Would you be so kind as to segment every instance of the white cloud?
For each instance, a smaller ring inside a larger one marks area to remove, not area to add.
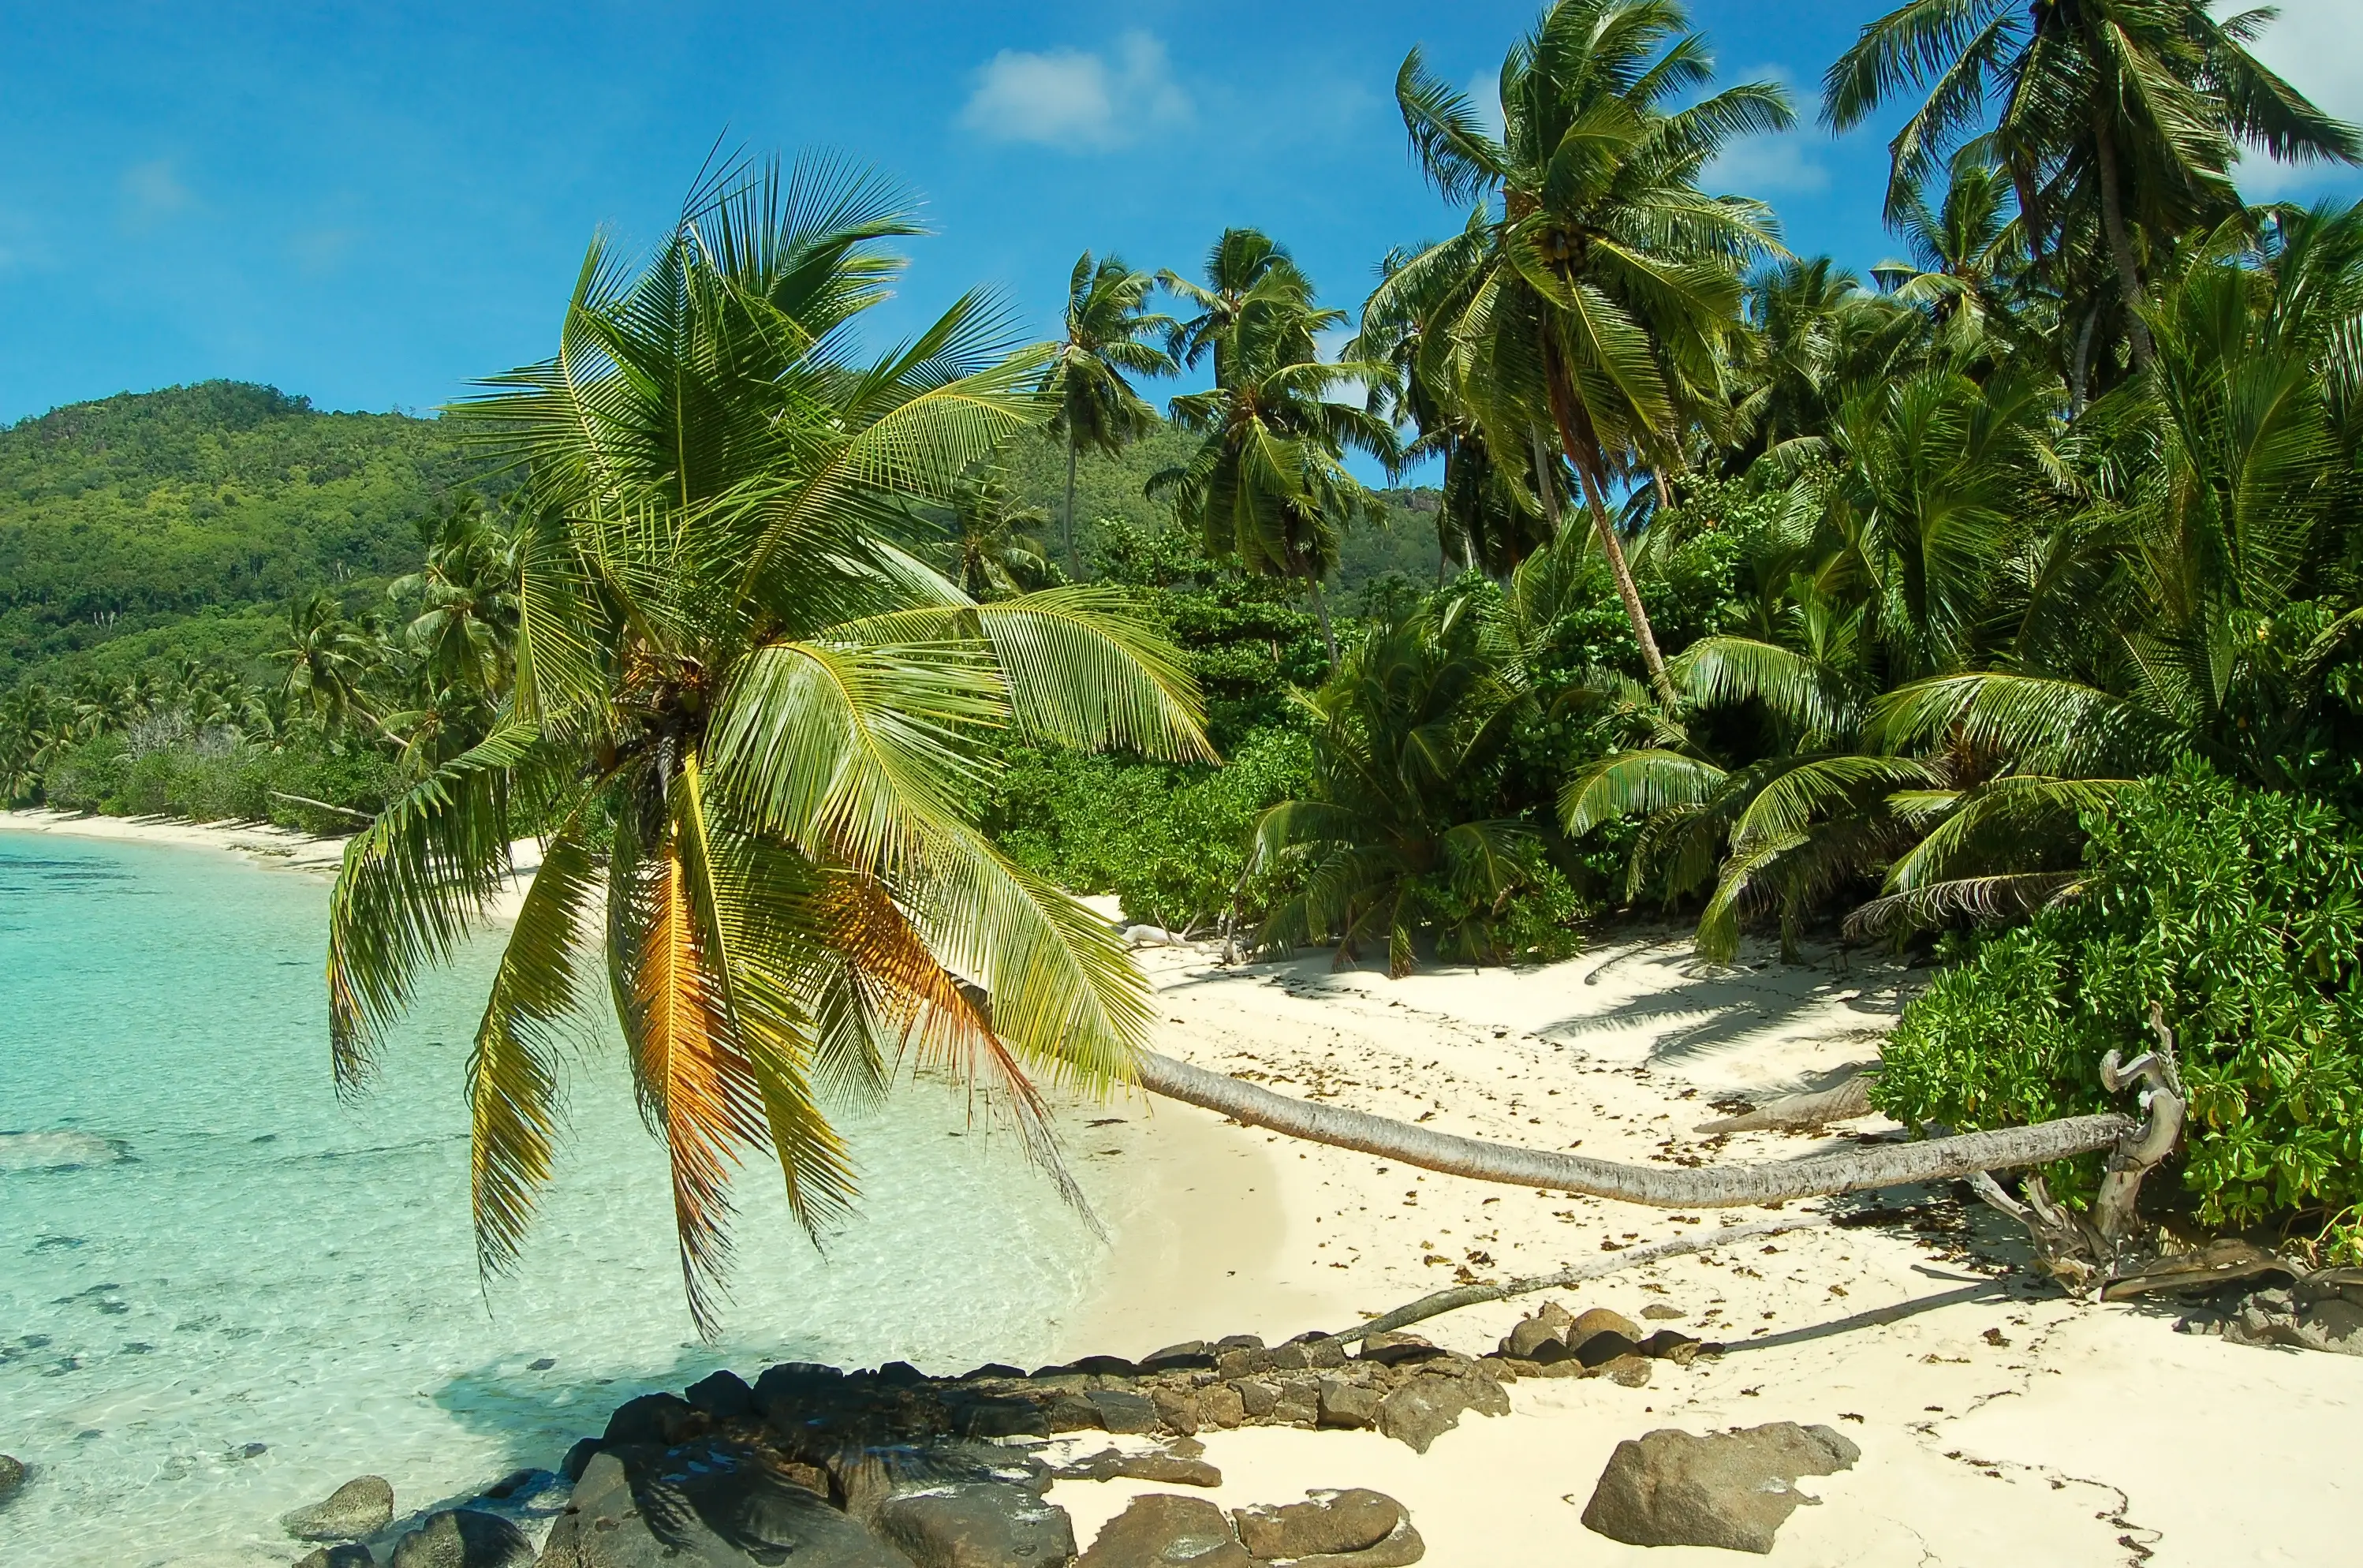
[[[2363,19],[2357,17],[2352,0],[2280,0],[2280,15],[2250,47],[2259,59],[2326,112],[2352,125],[2363,123]],[[2330,181],[2352,183],[2354,171],[2317,161],[2285,165],[2252,153],[2244,157],[2235,173],[2245,195],[2253,200],[2294,195]]]
[[[168,159],[141,163],[127,169],[119,180],[126,221],[134,228],[150,228],[194,206],[193,195],[178,177],[172,161]]]
[[[1830,186],[1830,172],[1814,158],[1804,130],[1792,130],[1784,133],[1745,138],[1731,144],[1702,172],[1701,184],[1711,193],[1755,196],[1820,192]]]
[[[1107,54],[1062,49],[1043,52],[1002,50],[980,71],[977,85],[961,114],[961,125],[993,140],[1037,143],[1072,150],[1101,150],[1126,145],[1146,131],[1187,121],[1193,109],[1189,95],[1173,81],[1164,44],[1149,34],[1134,32],[1122,36]]]

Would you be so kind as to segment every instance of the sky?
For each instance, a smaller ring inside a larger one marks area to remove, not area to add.
[[[1183,5],[538,4],[129,4],[0,0],[0,424],[77,400],[221,376],[272,384],[327,408],[433,410],[484,375],[547,356],[587,242],[600,230],[630,251],[660,239],[712,151],[835,150],[910,186],[933,233],[911,243],[912,271],[875,323],[881,350],[978,284],[999,291],[1032,336],[1050,337],[1078,252],[1116,250],[1137,266],[1193,271],[1224,226],[1257,225],[1290,245],[1333,304],[1357,305],[1385,250],[1458,227],[1410,163],[1391,84],[1414,45],[1438,73],[1481,92],[1537,9],[1533,0]],[[1888,126],[1836,139],[1814,124],[1818,80],[1881,0],[1692,0],[1725,81],[1778,80],[1797,96],[1800,129],[1735,148],[1710,183],[1773,202],[1792,250],[1829,252],[1860,271],[1895,250],[1877,219]],[[2258,52],[2329,110],[2363,122],[2363,35],[2350,0],[2290,0]],[[2363,199],[2363,175],[2266,168],[2244,183],[2253,195]]]

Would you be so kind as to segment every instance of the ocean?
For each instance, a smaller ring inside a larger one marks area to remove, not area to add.
[[[719,1340],[700,1343],[682,1303],[662,1152],[638,1123],[613,1025],[571,1070],[571,1135],[519,1271],[480,1282],[470,1228],[463,1062],[495,951],[484,942],[431,978],[366,1097],[340,1104],[329,1080],[323,984],[327,884],[216,851],[0,831],[0,1449],[32,1466],[32,1482],[0,1515],[0,1564],[284,1564],[304,1552],[275,1521],[360,1473],[387,1476],[402,1510],[463,1498],[516,1468],[551,1468],[622,1399],[730,1365],[748,1374],[777,1359],[861,1365],[904,1358],[932,1371],[1039,1361],[1088,1294],[1105,1246],[1004,1138],[969,1124],[965,1099],[945,1085],[904,1083],[882,1106],[844,1110],[866,1193],[860,1216],[816,1251],[784,1212],[775,1167],[742,1171],[735,1288]]]

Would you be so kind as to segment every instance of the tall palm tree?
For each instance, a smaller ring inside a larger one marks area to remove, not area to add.
[[[1718,403],[1720,351],[1737,326],[1744,266],[1777,250],[1769,211],[1752,201],[1706,195],[1696,183],[1703,168],[1734,137],[1787,128],[1792,117],[1784,93],[1769,83],[1735,86],[1678,111],[1667,106],[1712,81],[1712,61],[1678,0],[1560,0],[1504,59],[1500,80],[1504,131],[1492,136],[1466,95],[1427,71],[1415,49],[1398,72],[1397,100],[1414,150],[1429,181],[1447,200],[1473,203],[1462,232],[1426,249],[1381,284],[1364,314],[1391,315],[1400,294],[1429,322],[1427,351],[1443,361],[1428,378],[1463,399],[1495,452],[1556,448],[1575,473],[1652,684],[1670,706],[1675,695],[1608,509],[1606,494],[1620,474],[1679,462],[1682,428]]]
[[[288,665],[283,689],[329,728],[335,729],[353,717],[372,717],[363,685],[382,661],[383,649],[367,629],[348,618],[331,594],[316,590],[290,603],[284,645],[272,655]]]
[[[1003,470],[988,467],[962,479],[952,500],[946,547],[953,576],[964,592],[978,600],[1019,594],[1048,574],[1042,544],[1028,532],[1048,521],[1046,510],[1023,504]]]
[[[1174,424],[1202,439],[1186,462],[1150,479],[1151,494],[1172,495],[1179,517],[1199,529],[1209,557],[1234,557],[1249,572],[1304,582],[1319,617],[1332,666],[1339,650],[1321,582],[1336,563],[1339,534],[1350,518],[1374,510],[1377,501],[1344,465],[1343,453],[1350,447],[1391,462],[1398,456],[1395,431],[1384,417],[1332,397],[1339,390],[1370,384],[1387,375],[1383,364],[1321,360],[1317,336],[1344,326],[1345,315],[1316,305],[1312,284],[1280,249],[1246,231],[1228,231],[1211,256],[1201,316],[1184,327],[1193,336],[1190,355],[1213,354],[1215,386],[1172,399]],[[1252,282],[1234,293],[1224,258],[1242,251],[1260,256]]]
[[[1217,382],[1224,376],[1226,352],[1236,324],[1249,297],[1299,296],[1309,306],[1315,292],[1287,248],[1260,230],[1249,228],[1227,228],[1210,247],[1203,269],[1203,285],[1170,269],[1159,270],[1158,283],[1195,312],[1170,328],[1168,345],[1178,364],[1193,369],[1210,357]],[[1289,350],[1304,359],[1315,357],[1308,328],[1305,341]]]
[[[503,688],[508,676],[516,628],[516,542],[471,493],[419,525],[425,558],[421,571],[397,579],[388,592],[394,601],[415,605],[416,612],[404,631],[429,679],[494,696]]]
[[[1133,271],[1113,254],[1096,261],[1087,250],[1071,271],[1064,331],[1048,375],[1058,405],[1050,430],[1067,448],[1065,506],[1062,517],[1063,551],[1071,577],[1082,575],[1074,527],[1079,453],[1086,447],[1111,456],[1157,426],[1156,412],[1133,388],[1126,375],[1165,376],[1177,369],[1168,351],[1147,339],[1171,332],[1172,320],[1145,307],[1158,283],[1150,274]]]
[[[1051,413],[1039,389],[1050,346],[1012,351],[995,337],[992,302],[967,295],[906,345],[876,361],[855,358],[850,328],[895,274],[881,242],[915,231],[904,196],[874,177],[824,161],[723,174],[693,193],[675,230],[637,272],[593,244],[566,312],[556,357],[507,373],[456,415],[524,484],[515,686],[490,735],[427,776],[351,842],[332,901],[328,979],[338,1080],[358,1085],[423,966],[449,957],[510,874],[509,839],[540,827],[547,847],[505,941],[468,1068],[479,1257],[489,1270],[512,1262],[550,1164],[569,1021],[599,1006],[619,1025],[643,1116],[668,1152],[685,1289],[702,1329],[727,1257],[731,1173],[748,1152],[776,1156],[792,1213],[810,1228],[845,1212],[856,1186],[829,1102],[883,1089],[904,1051],[969,1074],[1056,1170],[1032,1074],[1096,1085],[1129,1076],[1152,1018],[1145,983],[1104,923],[995,850],[966,812],[993,736],[1012,727],[1088,747],[1127,745],[1170,760],[1208,756],[1179,656],[1128,617],[1118,595],[1074,586],[982,606],[888,539],[914,506],[948,502],[960,473]]]
[[[1928,96],[1891,141],[1890,218],[1903,218],[1915,193],[1991,113],[1991,149],[2014,185],[2036,265],[2054,272],[2081,213],[2096,212],[2102,250],[2115,279],[2136,368],[2147,365],[2152,345],[2143,322],[2145,250],[2193,226],[2215,224],[2239,208],[2230,172],[2240,144],[2281,160],[2363,160],[2363,141],[2254,58],[2246,48],[2276,14],[2265,7],[2216,19],[2203,0],[1912,0],[1870,23],[1825,76],[1822,119],[1844,132],[1908,89],[1925,89]]]

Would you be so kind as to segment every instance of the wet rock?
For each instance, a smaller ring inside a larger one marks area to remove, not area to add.
[[[890,1497],[879,1509],[877,1532],[902,1551],[917,1568],[1066,1568],[1077,1553],[1071,1521],[1063,1508],[1047,1502],[1028,1489],[1004,1482],[962,1483]]]
[[[813,1491],[790,1482],[747,1450],[701,1447],[671,1453],[642,1448],[594,1457],[545,1545],[539,1568],[740,1568],[793,1563],[794,1568],[911,1568],[910,1561]]]
[[[1581,1517],[1586,1528],[1613,1540],[1641,1546],[1692,1545],[1762,1553],[1770,1552],[1778,1529],[1799,1504],[1819,1501],[1797,1491],[1792,1484],[1801,1476],[1831,1474],[1854,1465],[1860,1450],[1832,1428],[1784,1422],[1701,1436],[1676,1429],[1659,1429],[1617,1445]]]
[[[537,1558],[530,1541],[515,1524],[496,1515],[471,1509],[457,1509],[431,1513],[419,1528],[405,1535],[396,1544],[391,1561],[392,1568],[533,1568]]]
[[[641,1396],[626,1402],[612,1414],[602,1440],[608,1446],[643,1444],[669,1447],[682,1442],[701,1426],[700,1414],[688,1401],[666,1391]]]
[[[1333,1376],[1320,1381],[1316,1424],[1325,1427],[1360,1429],[1374,1426],[1386,1393],[1370,1385]]]
[[[1254,1561],[1237,1540],[1223,1510],[1205,1499],[1166,1494],[1149,1494],[1135,1498],[1124,1512],[1107,1523],[1075,1568],[1254,1568]]]
[[[4,1507],[23,1487],[28,1476],[28,1467],[12,1456],[0,1453],[0,1507]]]
[[[1236,1510],[1231,1517],[1241,1546],[1257,1561],[1287,1561],[1302,1568],[1399,1568],[1421,1560],[1425,1547],[1401,1503],[1379,1492],[1359,1489],[1309,1492],[1305,1502],[1281,1506],[1257,1506]]]
[[[572,1444],[561,1462],[559,1473],[569,1484],[579,1483],[592,1458],[601,1451],[602,1444],[599,1439],[584,1438]]]
[[[355,1543],[342,1543],[338,1545],[317,1548],[296,1562],[293,1568],[376,1568],[374,1558],[367,1547]]]
[[[481,1498],[495,1501],[505,1501],[538,1491],[554,1479],[549,1472],[535,1469],[520,1469],[509,1473],[480,1494]]]
[[[323,1502],[283,1515],[281,1524],[295,1539],[309,1541],[349,1541],[361,1540],[385,1528],[393,1518],[394,1498],[391,1483],[381,1477],[366,1474],[341,1485]]]
[[[687,1404],[716,1419],[736,1419],[749,1418],[755,1414],[753,1389],[738,1374],[726,1369],[715,1373],[694,1384],[686,1392]]]

